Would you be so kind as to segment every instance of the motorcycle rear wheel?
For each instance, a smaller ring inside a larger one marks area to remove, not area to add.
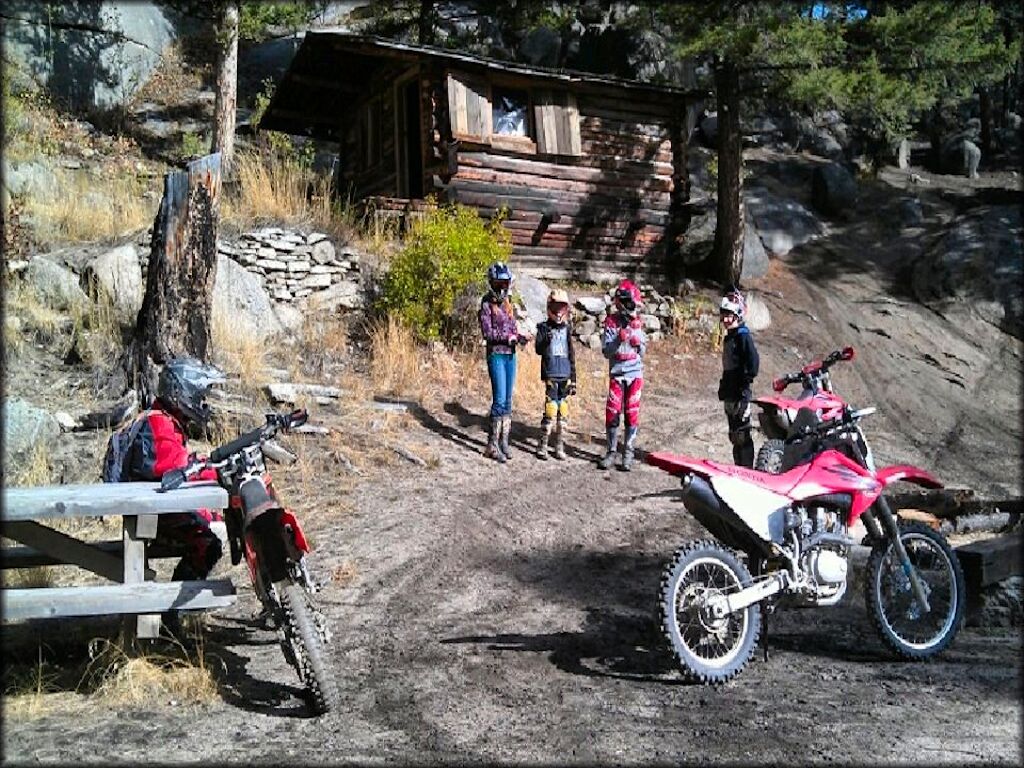
[[[782,470],[784,451],[784,441],[780,439],[769,439],[762,444],[757,454],[754,465],[754,469],[758,471],[774,474],[780,474]]]
[[[720,684],[736,676],[752,657],[761,629],[761,606],[756,604],[720,618],[713,618],[709,612],[709,600],[719,595],[736,592],[752,583],[750,573],[734,554],[712,540],[691,542],[679,549],[663,574],[661,588],[661,607],[663,631],[677,660],[681,663],[684,674],[706,684]]]
[[[327,659],[323,641],[314,616],[310,596],[300,584],[287,580],[278,584],[285,620],[285,642],[290,643],[298,664],[298,673],[309,695],[311,706],[318,715],[339,710],[341,703],[340,691]]]
[[[927,614],[921,614],[908,578],[904,573],[892,542],[888,538],[876,543],[868,560],[865,582],[865,601],[875,627],[884,642],[903,658],[924,659],[939,653],[950,645],[958,631],[962,621],[966,598],[964,577],[958,559],[943,535],[923,523],[900,521],[899,526],[901,539],[912,563],[924,585],[931,611]]]

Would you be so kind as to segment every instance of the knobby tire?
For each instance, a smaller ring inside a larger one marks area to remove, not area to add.
[[[310,696],[311,704],[318,715],[340,710],[341,697],[337,682],[328,663],[323,642],[310,609],[309,598],[302,586],[292,581],[284,581],[280,590],[286,624],[286,634],[298,647],[299,674]]]

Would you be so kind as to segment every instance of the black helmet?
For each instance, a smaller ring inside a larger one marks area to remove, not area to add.
[[[225,382],[225,375],[215,367],[191,358],[175,358],[166,363],[159,375],[156,398],[169,410],[187,423],[205,425],[210,416],[211,410],[205,399],[213,385]]]

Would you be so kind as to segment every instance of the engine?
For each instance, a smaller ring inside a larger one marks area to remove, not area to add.
[[[806,507],[798,506],[791,509],[787,515],[787,529],[800,573],[801,592],[815,605],[833,605],[841,599],[847,588],[848,564],[847,530],[842,514],[836,510],[823,507]]]

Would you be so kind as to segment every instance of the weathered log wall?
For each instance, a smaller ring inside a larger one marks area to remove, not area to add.
[[[539,276],[586,279],[614,279],[625,274],[653,274],[663,272],[680,215],[680,169],[672,160],[686,155],[674,150],[672,138],[681,134],[672,128],[683,119],[682,105],[669,99],[655,100],[634,95],[618,99],[598,94],[576,93],[580,119],[580,155],[522,154],[464,142],[459,148],[456,171],[447,184],[438,184],[439,195],[478,208],[487,218],[504,206],[510,211],[504,226],[511,232],[517,262]]]

